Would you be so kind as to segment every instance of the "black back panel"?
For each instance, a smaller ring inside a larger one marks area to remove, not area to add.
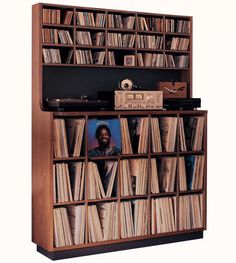
[[[128,78],[132,80],[137,85],[146,90],[155,90],[157,81],[181,81],[181,72],[177,70],[170,71],[164,70],[137,69],[119,68],[90,68],[54,66],[46,67],[43,68],[43,99],[50,98],[50,99],[61,98],[80,98],[81,95],[87,95],[93,99],[97,99],[97,91],[112,91],[116,88],[118,83],[121,79]]]

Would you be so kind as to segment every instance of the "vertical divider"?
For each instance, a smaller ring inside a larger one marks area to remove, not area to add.
[[[147,177],[148,197],[148,203],[147,212],[148,210],[147,217],[147,226],[148,228],[147,235],[151,235],[151,170],[152,172],[151,167],[151,114],[149,114],[148,117],[148,173]]]
[[[105,65],[108,65],[108,11],[106,11],[105,14]]]
[[[120,161],[121,157],[119,155],[117,161],[118,161],[117,170],[117,202],[118,206],[117,204],[118,214],[118,238],[121,239],[121,223],[120,208],[121,196],[121,192],[120,181],[121,183],[120,176],[121,176],[120,169]],[[118,117],[119,123],[120,121],[121,116],[119,114]],[[122,132],[121,135],[122,137]],[[122,144],[121,147],[122,149]]]
[[[137,38],[138,34],[138,15],[136,12],[135,17],[135,66],[138,66],[138,60],[137,55],[138,51],[138,47],[137,42],[138,44],[137,40],[138,42]]]
[[[163,51],[164,61],[164,65],[162,66],[166,67],[165,58],[166,54],[165,50],[166,52],[166,17],[164,16],[162,17],[163,21]]]
[[[85,194],[84,192],[85,200],[85,211],[86,209],[85,216],[86,216],[85,223],[85,243],[88,243],[88,188],[89,184],[88,177],[88,116],[86,113],[85,120]]]
[[[77,20],[76,13],[76,8],[74,8],[73,11],[74,12],[73,17],[73,39],[74,37],[73,42],[74,40],[73,44],[74,42],[73,51],[73,64],[76,64],[76,42],[77,44],[76,37],[76,23],[77,25],[76,20]]]
[[[178,112],[177,117],[177,124],[176,141],[176,145],[177,159],[176,180],[175,184],[176,190],[176,216],[175,214],[176,220],[176,231],[180,230],[179,229],[179,143],[180,135],[179,133],[180,129],[179,124],[180,126],[180,115]]]

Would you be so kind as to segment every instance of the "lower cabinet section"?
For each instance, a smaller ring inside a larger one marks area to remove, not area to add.
[[[117,200],[116,202],[112,201],[102,201],[90,203],[87,205],[83,204],[79,205],[65,205],[60,207],[54,208],[54,245],[56,248],[81,245],[82,246],[93,243],[97,244],[106,241],[110,242],[128,239],[132,240],[139,237],[143,238],[148,237],[152,238],[152,235],[177,233],[179,231],[201,229],[203,228],[203,194],[192,194],[168,197],[148,198],[131,199],[123,201]]]
[[[37,245],[38,251],[52,259],[58,259],[106,252],[201,238],[206,227],[206,204],[207,126],[207,115],[205,111],[141,111],[137,113],[121,111],[110,112],[63,112],[47,113],[41,112],[41,123],[38,127],[38,132],[33,135],[33,139],[37,145],[33,152],[33,227],[34,233],[33,240]]]

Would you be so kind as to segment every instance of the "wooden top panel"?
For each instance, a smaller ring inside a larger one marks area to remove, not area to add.
[[[164,110],[148,111],[142,110],[144,111],[120,111],[116,110],[118,111],[106,111],[86,112],[54,112],[54,117],[58,117],[75,116],[85,116],[87,115],[92,117],[95,116],[117,116],[122,115],[126,116],[133,115],[176,115],[178,114],[183,115],[198,115],[207,114],[207,111],[205,110],[181,110],[177,111],[171,110],[166,111]]]

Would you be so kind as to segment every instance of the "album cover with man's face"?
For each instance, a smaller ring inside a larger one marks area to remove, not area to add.
[[[94,119],[89,119],[88,122],[88,153],[89,157],[110,156],[114,156],[118,155],[121,151],[121,132],[120,123],[118,119],[108,119],[104,120]]]

